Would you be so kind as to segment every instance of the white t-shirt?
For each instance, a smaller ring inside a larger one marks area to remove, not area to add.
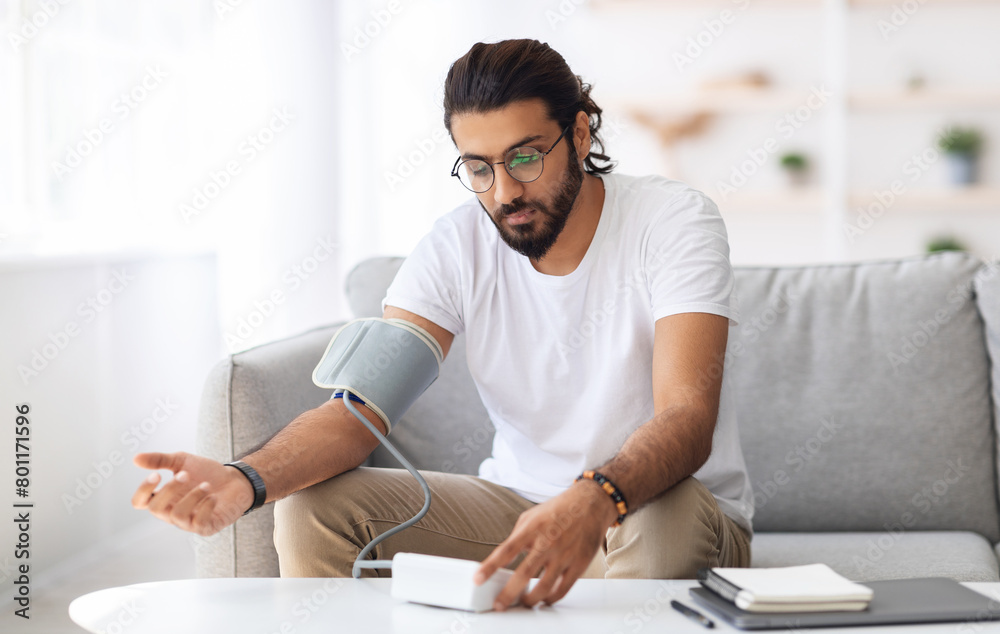
[[[653,418],[652,361],[655,321],[669,315],[691,312],[713,313],[737,322],[738,310],[725,225],[713,201],[681,182],[658,177],[632,177],[614,174],[603,176],[605,199],[599,223],[585,257],[571,274],[560,276],[541,274],[528,259],[507,246],[475,198],[439,219],[402,265],[383,302],[426,318],[456,335],[465,331],[468,367],[496,430],[491,456],[482,463],[479,475],[538,503],[565,491],[584,470],[596,468],[610,460],[638,427]],[[752,491],[739,442],[736,417],[728,383],[724,378],[719,413],[710,458],[695,475],[715,496],[723,512],[750,531],[753,512]]]

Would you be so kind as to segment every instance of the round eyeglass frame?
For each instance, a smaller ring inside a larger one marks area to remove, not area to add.
[[[463,160],[461,156],[457,158],[450,175],[457,178],[465,188],[475,193],[483,193],[490,190],[495,182],[495,174],[494,165],[503,164],[508,174],[518,182],[529,183],[539,179],[544,169],[544,158],[554,150],[573,125],[569,125],[564,129],[556,140],[547,151],[542,152],[535,148],[528,146],[521,146],[512,148],[506,153],[503,161],[492,163],[475,158]],[[529,180],[522,180],[511,174],[511,162],[518,155],[519,150],[529,149],[539,154],[542,162],[538,175]],[[484,163],[490,168],[491,174],[489,185],[484,189],[477,191],[462,181],[459,171],[464,164],[471,161],[478,161]]]

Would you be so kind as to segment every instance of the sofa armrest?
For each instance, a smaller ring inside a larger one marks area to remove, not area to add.
[[[235,354],[217,364],[207,377],[200,405],[196,446],[197,454],[223,462],[241,458],[257,449],[301,413],[319,406],[329,398],[329,391],[315,386],[311,379],[311,373],[340,324],[334,324]],[[194,537],[198,577],[275,577],[279,575],[277,555],[273,545],[273,504],[268,504],[210,538]]]

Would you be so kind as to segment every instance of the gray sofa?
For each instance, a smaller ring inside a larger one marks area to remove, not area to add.
[[[1000,528],[996,426],[1000,418],[1000,268],[963,254],[947,253],[923,257],[845,265],[737,269],[742,322],[731,330],[726,368],[736,392],[741,437],[757,504],[752,565],[764,567],[824,562],[851,579],[864,580],[941,575],[964,581],[997,581]],[[310,373],[337,327],[332,325],[231,356],[216,367],[206,382],[199,423],[198,452],[226,462],[254,450],[301,412],[323,403],[330,394],[311,385]],[[437,381],[394,428],[392,439],[420,469],[472,473],[491,448],[492,428],[466,369],[463,338],[458,337]],[[273,518],[270,504],[198,546],[198,569],[202,576],[277,576],[277,560],[271,538]],[[402,259],[382,258],[362,262],[349,276],[348,293],[353,312],[360,317],[380,315],[380,300]],[[397,466],[380,448],[369,461],[376,466]]]

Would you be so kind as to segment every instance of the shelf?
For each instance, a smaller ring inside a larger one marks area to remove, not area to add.
[[[706,7],[720,7],[740,10],[740,5],[732,0],[590,0],[590,4],[593,8],[602,10],[619,8],[623,7],[660,8],[671,10],[688,8],[693,9],[702,9]],[[825,0],[750,0],[754,6],[811,7],[821,7]]]
[[[989,90],[975,89],[956,89],[952,90],[938,89],[924,90],[861,90],[852,92],[849,98],[849,108],[876,110],[883,109],[902,109],[911,110],[957,108],[981,108],[1000,109],[1000,89]]]
[[[722,212],[744,213],[750,211],[771,211],[781,213],[821,213],[825,204],[823,188],[790,189],[731,193],[725,200],[720,195],[711,196]],[[1000,189],[982,186],[960,189],[916,190],[899,195],[889,206],[894,208],[923,211],[987,212],[991,211],[1000,212]],[[859,208],[866,208],[877,201],[873,191],[855,191],[850,194],[848,201],[849,211],[853,213]]]
[[[921,4],[927,6],[957,6],[965,4],[975,5],[978,4],[1000,4],[1000,0],[921,0]],[[900,0],[847,0],[848,4],[852,6],[867,7],[890,7],[895,4],[900,4]]]
[[[621,7],[636,6],[645,8],[656,7],[671,10],[682,8],[703,8],[707,6],[740,7],[731,0],[591,0],[590,5],[597,9],[612,9]],[[751,0],[754,6],[811,7],[815,8],[823,6],[825,0]],[[1000,0],[920,0],[922,6],[956,6],[967,5],[1000,4]],[[900,4],[900,0],[843,0],[845,5],[855,7],[890,7]]]
[[[763,89],[707,90],[647,97],[636,96],[605,99],[608,109],[621,111],[638,110],[646,112],[671,113],[703,111],[713,113],[765,113],[779,111],[788,111],[803,106],[812,93],[811,87],[798,90],[787,89],[779,90]],[[975,89],[959,88],[952,90],[941,89],[927,90],[858,90],[851,93],[848,100],[848,108],[854,110],[925,110],[963,108],[1000,110],[1000,89]]]
[[[874,148],[879,138],[865,138],[852,131],[853,118],[878,117],[881,124],[892,124],[894,115],[924,137],[931,133],[917,129],[917,119],[964,116],[989,119],[976,124],[991,129],[1000,114],[1000,80],[947,79],[954,75],[931,73],[929,67],[918,71],[935,75],[918,88],[909,89],[906,76],[880,82],[878,76],[852,86],[852,38],[863,21],[870,28],[877,19],[896,20],[895,12],[914,13],[900,0],[813,0],[797,2],[753,0],[743,8],[769,5],[793,17],[781,16],[791,24],[794,17],[809,16],[821,21],[823,38],[816,40],[814,51],[823,63],[819,69],[797,79],[782,81],[783,76],[755,66],[744,68],[738,48],[725,52],[731,62],[677,80],[692,82],[685,87],[673,83],[656,93],[656,83],[640,84],[616,98],[602,95],[598,101],[617,116],[635,118],[642,129],[664,145],[665,165],[678,165],[683,148],[670,144],[687,130],[704,128],[705,122],[725,119],[725,129],[766,125],[766,117],[784,117],[807,105],[816,86],[833,93],[813,115],[817,115],[817,134],[810,137],[816,149],[810,149],[824,166],[822,176],[805,188],[784,187],[783,174],[771,174],[770,185],[753,183],[724,197],[710,182],[700,188],[711,196],[728,222],[750,232],[758,226],[781,231],[792,227],[817,231],[826,256],[838,259],[856,251],[847,235],[838,229],[846,221],[853,221],[859,210],[886,203],[876,194],[889,186],[860,187],[852,176],[851,152],[858,140]],[[916,183],[890,203],[886,215],[897,214],[901,223],[910,215],[915,226],[941,222],[992,227],[1000,220],[1000,187],[993,178],[977,186],[929,189],[930,183]],[[707,14],[740,6],[732,0],[593,0],[590,6],[611,9],[621,7],[632,16],[639,6],[660,17],[676,12],[698,10]],[[973,16],[985,28],[1000,7],[1000,0],[919,0],[920,8],[930,7],[937,12],[929,27],[941,16],[962,25]],[[883,49],[872,46],[861,63],[879,65],[899,52],[895,42]],[[771,82],[755,81],[755,75],[770,76]],[[942,44],[928,38],[922,46]],[[894,236],[887,241],[907,240]],[[975,59],[993,59],[984,54]],[[950,38],[962,38],[958,31]]]
[[[767,211],[781,213],[820,214],[824,206],[823,190],[815,188],[790,189],[741,192],[732,194],[724,199],[720,195],[711,196],[724,216],[727,212],[742,213]]]
[[[975,186],[962,189],[919,190],[903,193],[889,207],[920,211],[954,211],[958,212],[973,211],[984,211],[1000,212],[1000,189],[982,186]],[[876,202],[878,202],[872,191],[852,192],[848,201],[851,214]]]
[[[662,95],[645,97],[635,96],[603,99],[607,109],[625,112],[638,110],[655,113],[703,112],[718,113],[768,113],[789,111],[804,105],[812,94],[812,88],[804,88],[800,90],[781,90],[763,89],[703,90],[671,95]]]

